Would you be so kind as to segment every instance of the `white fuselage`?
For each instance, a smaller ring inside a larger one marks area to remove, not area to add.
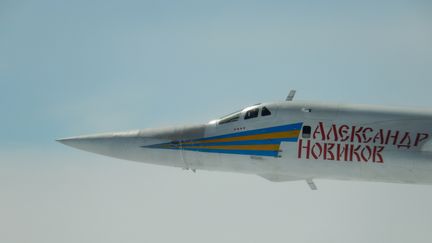
[[[186,168],[219,171],[227,171],[260,175],[272,181],[283,181],[313,179],[317,178],[427,184],[432,184],[432,152],[430,144],[432,125],[432,111],[420,109],[408,109],[359,105],[327,104],[299,102],[278,102],[252,106],[230,116],[202,125],[160,129],[152,129],[78,137],[60,140],[60,142],[84,150],[122,159]]]

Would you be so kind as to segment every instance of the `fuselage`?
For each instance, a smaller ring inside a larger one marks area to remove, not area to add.
[[[117,158],[197,170],[226,171],[259,175],[272,181],[281,181],[317,179],[333,179],[425,184],[432,184],[432,148],[430,140],[432,131],[432,111],[425,109],[415,109],[362,105],[329,104],[305,102],[275,102],[255,105],[205,124],[158,129],[148,129],[133,131],[83,136],[59,140],[60,142],[83,150]]]

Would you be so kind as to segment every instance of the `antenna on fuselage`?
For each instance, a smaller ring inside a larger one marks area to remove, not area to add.
[[[296,90],[290,90],[290,91],[287,97],[286,96],[286,101],[292,101],[293,100],[296,93]]]
[[[306,181],[309,186],[311,190],[317,190],[317,186],[316,185],[312,179],[307,179]]]

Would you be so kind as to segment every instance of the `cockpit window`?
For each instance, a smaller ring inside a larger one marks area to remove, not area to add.
[[[259,108],[255,108],[250,110],[248,110],[245,114],[244,120],[249,119],[258,117],[259,113]]]
[[[261,116],[267,116],[271,115],[270,109],[269,111],[268,108],[264,107],[263,107],[261,112]]]
[[[228,123],[238,121],[240,117],[240,113],[235,113],[233,114],[232,114],[222,118],[221,119],[218,124],[219,124],[219,125]]]

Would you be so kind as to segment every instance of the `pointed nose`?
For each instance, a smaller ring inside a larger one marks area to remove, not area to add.
[[[93,146],[97,143],[98,144],[102,142],[107,137],[99,136],[101,137],[93,136],[80,136],[78,137],[73,137],[60,139],[56,140],[56,141],[68,146],[78,149],[84,150],[86,151],[90,151],[92,146]]]
[[[181,164],[178,160],[178,154],[166,153],[163,154],[159,151],[148,151],[142,147],[145,146],[157,143],[165,142],[168,140],[166,139],[155,138],[152,134],[147,133],[143,134],[142,131],[134,131],[130,132],[122,132],[102,134],[90,135],[59,139],[56,141],[71,147],[89,152],[116,158],[128,160],[159,164],[163,164],[176,166],[180,166]]]
[[[138,136],[138,131],[131,132],[111,133],[91,135],[73,137],[55,140],[65,145],[82,150],[95,153],[111,156],[113,156],[112,154],[119,151],[123,147],[132,143],[137,142]]]
[[[154,146],[169,143],[174,141],[201,138],[204,134],[204,124],[197,126],[159,129],[150,129],[127,132],[122,132],[82,136],[60,139],[57,141],[68,146],[82,150],[107,156],[128,160],[167,165],[184,167],[183,157],[180,149],[160,149],[160,146]]]

